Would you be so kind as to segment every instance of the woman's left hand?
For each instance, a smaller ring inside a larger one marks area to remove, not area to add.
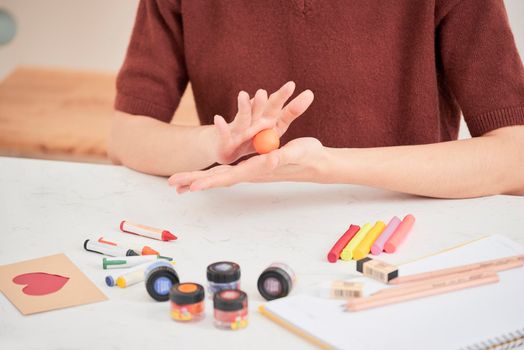
[[[244,182],[267,182],[290,181],[317,182],[325,182],[326,165],[324,159],[324,148],[320,141],[314,138],[300,138],[291,141],[281,148],[266,154],[255,156],[234,166],[226,165],[220,165],[208,170],[178,173],[173,175],[169,178],[169,184],[176,187],[178,193],[183,193],[189,191],[197,191],[220,187],[227,187]]]

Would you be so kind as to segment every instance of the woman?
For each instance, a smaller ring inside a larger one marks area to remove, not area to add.
[[[524,194],[524,70],[514,42],[502,0],[370,0],[275,0],[269,1],[141,0],[125,62],[117,80],[116,114],[113,119],[109,150],[113,161],[147,173],[172,176],[169,181],[180,192],[201,190],[243,182],[296,181],[361,184],[420,195],[445,198],[462,198],[498,194]],[[189,80],[192,84],[197,109],[202,126],[184,127],[169,124]],[[272,127],[280,134],[283,147],[268,154],[255,156],[237,165],[227,165],[253,152],[251,141],[255,133]],[[461,111],[473,138],[457,141]],[[285,105],[294,93],[295,86],[305,90]],[[223,165],[202,171],[217,162]]]

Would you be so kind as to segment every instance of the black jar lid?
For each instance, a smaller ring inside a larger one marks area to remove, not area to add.
[[[207,267],[207,277],[208,281],[216,283],[228,283],[236,281],[240,279],[240,267],[237,263],[225,261],[217,262],[212,264]]]
[[[157,301],[165,301],[169,300],[169,293],[173,285],[178,284],[179,282],[179,278],[176,272],[172,266],[166,264],[162,261],[158,260],[158,261],[152,264],[146,271],[147,274],[145,283],[147,292],[151,297]],[[152,266],[153,268],[149,270]]]
[[[287,296],[291,290],[293,286],[293,282],[291,278],[288,273],[284,270],[278,267],[269,267],[261,274],[258,280],[257,285],[259,291],[262,296],[267,300],[272,300]]]
[[[185,305],[192,304],[200,302],[205,299],[205,295],[204,288],[200,284],[194,283],[180,283],[175,285],[171,288],[170,295],[170,300],[179,305]]]
[[[241,310],[247,307],[247,294],[240,290],[233,289],[229,290],[223,290],[218,292],[214,294],[214,308],[219,310],[226,311],[234,311]]]

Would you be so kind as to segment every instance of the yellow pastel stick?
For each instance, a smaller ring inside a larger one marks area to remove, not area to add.
[[[377,221],[373,227],[369,231],[366,236],[362,240],[358,246],[353,250],[352,258],[356,260],[360,260],[368,255],[371,249],[371,247],[375,241],[380,235],[384,231],[386,224],[382,221]]]
[[[340,255],[341,260],[351,260],[353,253],[354,249],[358,246],[372,227],[370,223],[365,223],[367,224],[363,225],[353,238],[344,249]]]

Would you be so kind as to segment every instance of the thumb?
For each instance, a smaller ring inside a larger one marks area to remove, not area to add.
[[[222,139],[226,138],[230,136],[230,131],[229,127],[227,123],[223,117],[219,115],[215,115],[214,118],[214,123],[218,130],[219,134]]]

